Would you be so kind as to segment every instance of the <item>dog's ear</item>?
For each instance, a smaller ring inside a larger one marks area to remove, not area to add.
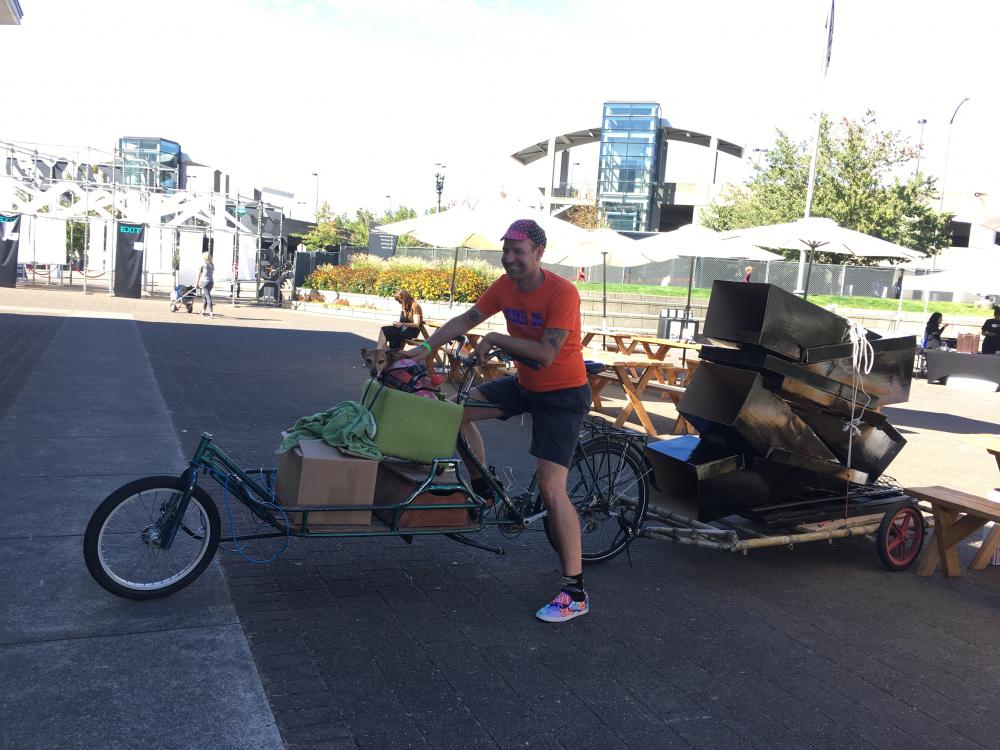
[[[405,358],[404,354],[402,349],[396,349],[392,350],[386,350],[387,358],[387,363],[391,365],[401,359]]]

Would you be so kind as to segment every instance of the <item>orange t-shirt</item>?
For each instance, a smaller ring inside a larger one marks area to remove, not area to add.
[[[527,390],[533,392],[545,392],[585,385],[587,380],[582,353],[581,338],[580,297],[577,288],[570,282],[545,270],[543,282],[536,290],[521,292],[515,282],[505,275],[494,282],[474,305],[485,319],[502,310],[506,319],[508,335],[540,342],[545,328],[564,329],[569,333],[562,347],[550,366],[535,370],[522,364],[516,363],[518,382]]]

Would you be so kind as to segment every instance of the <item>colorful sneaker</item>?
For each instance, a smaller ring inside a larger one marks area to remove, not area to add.
[[[542,621],[551,622],[564,622],[589,612],[589,596],[580,602],[574,601],[569,593],[561,591],[554,599],[536,612],[536,617]]]

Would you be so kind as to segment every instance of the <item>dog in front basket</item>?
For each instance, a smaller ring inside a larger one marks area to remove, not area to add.
[[[371,377],[381,383],[383,386],[410,393],[421,397],[437,399],[437,395],[440,390],[424,364],[410,359],[393,359],[388,350],[373,348],[361,348],[362,357]]]

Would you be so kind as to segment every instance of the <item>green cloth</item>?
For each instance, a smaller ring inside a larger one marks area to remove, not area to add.
[[[331,446],[339,448],[344,452],[358,457],[376,460],[382,459],[382,453],[373,441],[375,434],[375,420],[371,413],[361,403],[354,401],[344,401],[326,411],[307,417],[300,418],[284,437],[277,452],[282,453],[291,449],[302,439],[321,439]]]

